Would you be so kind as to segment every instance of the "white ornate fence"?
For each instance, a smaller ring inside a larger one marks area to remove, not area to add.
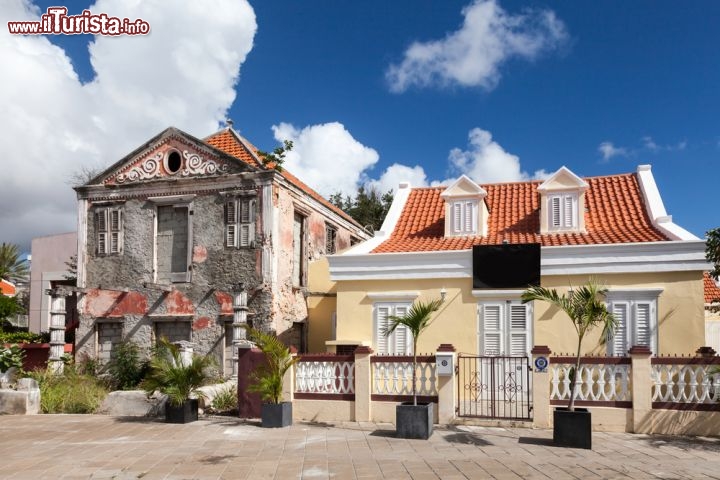
[[[413,370],[413,361],[412,356],[374,356],[371,361],[371,376],[372,396],[403,396],[412,395]],[[433,397],[437,395],[435,356],[418,356],[417,371],[417,395]]]
[[[618,405],[632,401],[632,395],[630,385],[631,362],[629,358],[608,357],[583,357],[581,361],[576,383],[575,398],[578,403]],[[568,357],[554,357],[550,367],[550,399],[554,405],[570,399],[571,379],[575,371],[575,364],[570,362]]]
[[[354,384],[354,356],[316,355],[303,355],[295,366],[295,398],[321,398],[325,396],[336,398],[340,396],[350,400],[354,395],[355,391]]]
[[[677,408],[681,404],[701,404],[718,407],[720,400],[720,365],[717,357],[709,358],[694,358],[661,357],[652,359],[652,394],[653,408]]]

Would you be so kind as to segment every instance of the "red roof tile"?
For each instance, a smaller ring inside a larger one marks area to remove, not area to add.
[[[720,288],[713,278],[706,271],[703,278],[704,282],[704,302],[707,304],[716,302],[720,302]]]
[[[16,294],[16,286],[11,283],[3,279],[0,279],[0,295],[13,296]]]
[[[499,184],[481,185],[487,192],[486,202],[490,211],[487,236],[458,237],[444,238],[444,202],[440,195],[447,187],[417,188],[412,190],[396,226],[389,239],[378,246],[372,253],[456,250],[469,249],[474,245],[489,244],[501,244],[505,239],[510,243],[539,243],[545,246],[603,244],[661,241],[670,240],[653,226],[646,212],[637,178],[634,173],[601,177],[586,178],[589,187],[585,194],[586,203],[585,222],[587,233],[540,234],[540,196],[536,188],[542,183],[537,181]]]
[[[252,166],[262,168],[266,168],[262,163],[258,161],[259,156],[258,149],[243,137],[241,142],[238,138],[230,129],[226,128],[204,139],[206,143],[226,153],[235,157]],[[345,219],[358,227],[363,227],[351,217],[339,208],[334,205],[286,169],[283,169],[280,173],[285,179],[326,207]]]

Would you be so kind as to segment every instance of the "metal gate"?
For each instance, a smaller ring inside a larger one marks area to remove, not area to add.
[[[482,356],[465,356],[459,355],[456,370],[458,382],[458,397],[457,414],[461,417],[475,417],[497,419],[514,419],[531,420],[532,406],[530,364],[529,357]]]

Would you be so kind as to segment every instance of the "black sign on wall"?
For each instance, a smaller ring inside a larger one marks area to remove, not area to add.
[[[541,253],[540,244],[536,243],[525,244],[479,245],[473,247],[473,289],[525,288],[540,285],[540,259]]]

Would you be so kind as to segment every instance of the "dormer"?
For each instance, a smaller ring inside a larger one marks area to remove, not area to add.
[[[590,187],[587,183],[567,168],[563,166],[537,188],[540,195],[540,234],[567,233],[586,233],[584,216],[585,208],[585,191]]]
[[[461,177],[441,193],[441,197],[445,202],[445,237],[470,236],[487,236],[487,221],[489,213],[485,201],[488,192],[463,174]]]

